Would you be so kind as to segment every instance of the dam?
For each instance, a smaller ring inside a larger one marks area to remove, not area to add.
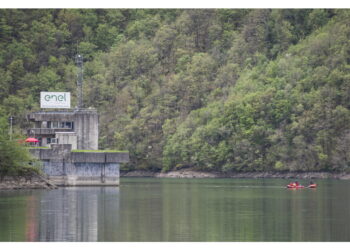
[[[97,110],[93,108],[84,108],[82,97],[82,57],[78,55],[77,62],[79,71],[78,76],[77,88],[78,98],[78,106],[72,109],[70,107],[70,92],[40,92],[41,110],[27,115],[27,120],[33,124],[32,128],[27,129],[26,133],[29,138],[33,138],[37,142],[29,150],[32,155],[43,163],[43,171],[54,184],[64,186],[93,186],[99,185],[118,186],[119,182],[120,164],[129,162],[129,154],[127,151],[105,150],[99,150],[98,146],[99,130],[99,116]]]
[[[120,164],[130,161],[128,152],[108,150],[98,150],[98,115],[96,110],[92,109],[71,109],[73,110],[49,111],[42,111],[30,113],[27,118],[34,124],[34,128],[27,129],[27,136],[38,139],[38,145],[28,149],[34,157],[42,161],[43,165],[43,171],[54,184],[64,186],[74,186],[109,185],[119,186],[119,180]]]

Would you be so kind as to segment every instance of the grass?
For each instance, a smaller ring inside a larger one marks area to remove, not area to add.
[[[26,148],[30,149],[51,149],[48,147],[41,147],[37,146],[39,147],[33,146],[29,147]]]

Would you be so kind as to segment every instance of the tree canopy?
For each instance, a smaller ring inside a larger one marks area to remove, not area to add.
[[[208,171],[350,171],[350,74],[349,61],[350,11],[345,9],[68,9],[0,9],[0,105],[2,117],[14,116],[16,120],[15,126],[18,131],[28,126],[24,113],[39,109],[39,91],[69,91],[76,95],[76,70],[73,57],[80,52],[84,57],[84,103],[86,107],[95,106],[100,114],[100,147],[104,149],[129,149],[131,161],[125,168],[130,169],[166,170],[188,167]]]

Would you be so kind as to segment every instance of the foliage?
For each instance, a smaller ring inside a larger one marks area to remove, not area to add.
[[[14,116],[16,132],[28,126],[24,118],[26,113],[38,108],[39,91],[71,91],[74,99],[76,94],[74,57],[78,52],[84,54],[84,102],[87,107],[94,106],[100,111],[100,148],[129,150],[131,162],[125,168],[134,169],[169,170],[184,167],[190,167],[208,171],[349,171],[350,91],[349,56],[350,10],[318,9],[162,9],[50,9],[0,10],[0,106],[3,117]]]
[[[8,132],[8,128],[6,120],[4,118],[0,118],[0,153],[1,151],[0,158],[0,177],[4,176],[15,175],[24,175],[28,174],[32,172],[39,173],[39,169],[37,165],[25,146],[20,144],[17,140],[10,140]]]

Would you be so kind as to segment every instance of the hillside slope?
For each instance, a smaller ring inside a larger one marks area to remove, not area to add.
[[[0,10],[0,116],[15,116],[17,131],[28,125],[23,117],[26,112],[38,109],[39,91],[69,91],[76,96],[74,56],[79,52],[85,57],[84,74],[84,101],[86,106],[94,106],[100,111],[100,147],[105,148],[130,150],[131,163],[125,169],[168,170],[189,167],[206,171],[349,171],[350,113],[349,52],[350,10],[297,9],[293,10],[283,9],[232,10],[226,9],[170,10],[132,10],[124,9],[72,10],[62,9],[58,10]]]

